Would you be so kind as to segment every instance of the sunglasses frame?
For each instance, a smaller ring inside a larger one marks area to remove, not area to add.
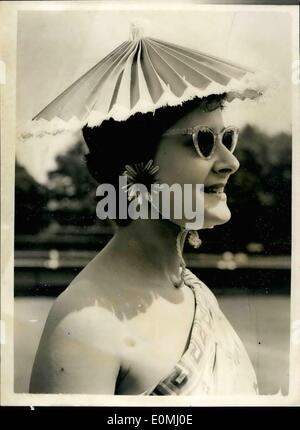
[[[217,132],[213,129],[207,126],[199,125],[198,126],[182,129],[170,129],[163,134],[163,136],[188,135],[192,135],[194,146],[197,152],[200,157],[207,160],[212,157],[216,149],[217,143],[219,143],[232,153],[233,153],[236,147],[238,139],[239,133],[239,128],[235,126],[229,126],[225,127],[219,132]],[[199,148],[198,141],[198,137],[199,131],[207,131],[211,132],[214,137],[214,144],[211,152],[209,156],[204,156]],[[232,131],[234,132],[234,138],[233,147],[231,151],[223,144],[222,139],[225,132]]]

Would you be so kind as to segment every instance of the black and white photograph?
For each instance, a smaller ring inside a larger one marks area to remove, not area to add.
[[[1,322],[2,398],[9,405],[71,405],[75,405],[244,404],[293,404],[299,400],[300,296],[297,290],[299,245],[296,221],[300,206],[296,199],[299,176],[299,9],[296,5],[212,4],[208,2],[71,2],[22,2],[3,2],[0,13],[5,39],[1,69],[2,191],[2,311]]]

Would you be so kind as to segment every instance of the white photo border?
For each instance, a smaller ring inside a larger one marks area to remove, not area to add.
[[[293,96],[293,118],[292,137],[293,153],[292,176],[292,244],[291,289],[291,310],[289,395],[285,396],[277,395],[261,395],[256,397],[240,396],[217,397],[197,396],[142,396],[47,394],[27,394],[14,393],[14,193],[16,116],[16,65],[17,17],[18,11],[31,10],[39,11],[62,10],[110,10],[114,9],[131,10],[146,10],[183,8],[190,11],[200,8],[207,11],[238,10],[260,11],[267,10],[287,12],[291,14],[293,24],[292,35],[293,64],[299,69],[299,7],[294,5],[281,5],[201,4],[193,2],[174,3],[164,2],[106,2],[71,2],[25,1],[13,2],[3,1],[0,6],[0,40],[3,41],[0,67],[1,125],[1,268],[1,404],[12,406],[157,406],[294,406],[300,404],[300,291],[298,287],[300,283],[300,227],[299,223],[300,215],[300,153],[299,148],[300,134],[299,81],[295,78]]]

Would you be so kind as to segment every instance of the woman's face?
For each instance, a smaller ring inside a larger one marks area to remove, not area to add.
[[[224,146],[218,143],[215,151],[212,157],[208,160],[200,157],[196,151],[193,143],[192,136],[180,135],[173,136],[163,136],[154,159],[154,164],[159,166],[158,177],[158,181],[160,184],[164,183],[170,186],[177,183],[182,186],[185,184],[192,184],[192,202],[194,209],[196,206],[196,199],[200,199],[200,193],[196,191],[195,184],[204,184],[204,223],[202,228],[211,228],[215,225],[226,223],[230,219],[231,214],[227,204],[226,193],[206,192],[205,188],[214,185],[224,187],[229,179],[230,175],[237,171],[239,167],[239,163],[235,156]],[[201,125],[207,126],[218,132],[224,128],[224,124],[221,109],[218,109],[212,112],[204,112],[199,108],[186,115],[174,124],[170,129],[182,129]],[[171,211],[171,221],[180,226],[185,226],[187,222],[192,222],[184,217],[181,219],[175,219]],[[196,226],[195,230],[202,227]]]

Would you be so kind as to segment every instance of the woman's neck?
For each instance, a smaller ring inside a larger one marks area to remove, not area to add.
[[[177,250],[177,238],[182,228],[167,220],[161,219],[157,220],[147,219],[137,219],[127,226],[118,228],[114,236],[105,249],[105,253],[111,257],[114,255],[121,262],[131,268],[132,267],[136,273],[154,280],[167,280],[172,282],[177,281],[180,277],[180,266],[181,260]],[[182,251],[183,243],[179,243]]]

